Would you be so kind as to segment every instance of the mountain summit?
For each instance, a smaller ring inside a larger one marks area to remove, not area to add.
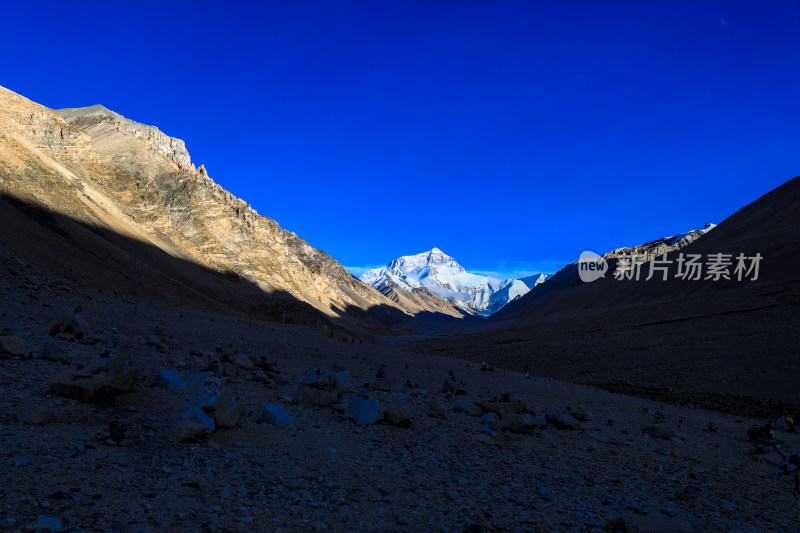
[[[361,280],[386,295],[396,293],[398,289],[417,294],[429,292],[441,299],[445,300],[464,313],[487,316],[499,310],[509,302],[519,298],[530,290],[527,284],[519,280],[494,278],[470,273],[453,259],[438,248],[433,248],[429,251],[397,258],[384,267],[368,270],[361,276]]]

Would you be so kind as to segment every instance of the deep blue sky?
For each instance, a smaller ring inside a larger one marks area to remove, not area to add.
[[[4,5],[0,29],[0,84],[52,108],[100,104],[185,140],[195,164],[204,164],[217,182],[348,266],[372,266],[438,246],[471,270],[497,272],[554,271],[586,249],[603,252],[719,221],[800,172],[800,4],[797,0],[676,2],[637,0],[628,2],[566,1],[403,2],[265,2],[256,8],[243,2],[32,3]]]

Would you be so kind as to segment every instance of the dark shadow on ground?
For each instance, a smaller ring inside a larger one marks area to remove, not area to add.
[[[83,286],[110,291],[119,295],[132,295],[231,313],[241,313],[267,321],[342,329],[317,309],[284,291],[266,291],[234,272],[218,272],[185,258],[176,257],[149,243],[117,233],[106,228],[84,223],[69,216],[28,203],[7,195],[0,195],[0,240],[20,258]],[[365,315],[362,319],[369,320],[371,316]]]

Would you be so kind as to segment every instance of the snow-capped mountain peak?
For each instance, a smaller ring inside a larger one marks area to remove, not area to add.
[[[433,248],[429,251],[397,258],[384,267],[368,270],[359,279],[379,290],[397,286],[410,292],[423,287],[467,312],[484,315],[488,315],[500,309],[507,303],[520,297],[529,291],[529,287],[521,281],[510,279],[500,279],[469,273],[453,258],[438,248]]]

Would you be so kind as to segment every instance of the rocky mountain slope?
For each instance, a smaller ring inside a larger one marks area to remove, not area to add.
[[[10,218],[25,216],[25,209],[39,210],[47,216],[63,216],[90,229],[90,233],[58,228],[36,235],[48,241],[39,247],[40,259],[48,263],[50,250],[80,237],[92,240],[89,250],[110,244],[95,242],[102,232],[104,241],[114,240],[107,263],[124,263],[126,274],[135,269],[134,259],[139,259],[139,271],[153,266],[178,283],[204,296],[225,299],[236,287],[221,288],[218,293],[181,270],[195,265],[247,287],[250,293],[287,298],[311,306],[333,320],[345,319],[354,312],[364,318],[371,307],[382,310],[378,320],[391,320],[405,316],[398,306],[376,291],[358,281],[334,259],[256,211],[212,181],[202,166],[196,169],[182,141],[168,136],[155,127],[139,124],[100,106],[54,111],[0,87],[0,194],[19,209],[3,211],[9,221],[0,231],[0,239],[21,247],[20,235],[9,232],[12,225]],[[181,262],[180,269],[151,264],[159,253]],[[88,240],[76,261],[86,260]],[[101,278],[102,262],[95,264],[96,276]],[[61,269],[72,270],[63,256]],[[151,253],[140,257],[144,246]]]
[[[368,270],[359,279],[386,295],[392,295],[399,299],[402,291],[409,293],[417,300],[421,300],[431,307],[442,307],[442,303],[437,303],[437,299],[446,300],[459,314],[471,314],[487,316],[497,311],[507,304],[528,292],[528,286],[521,281],[508,279],[504,280],[469,273],[451,257],[445,254],[437,248],[415,255],[401,257],[380,268]]]

